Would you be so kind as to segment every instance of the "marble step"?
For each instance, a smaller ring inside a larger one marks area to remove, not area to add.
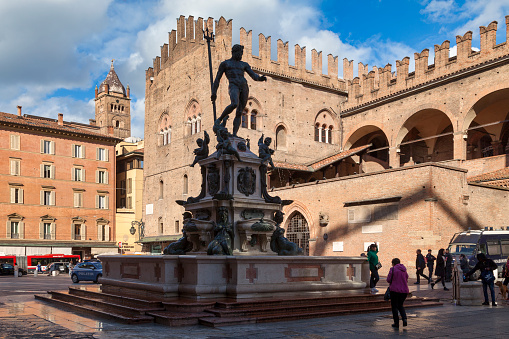
[[[134,315],[139,314],[144,316],[145,312],[154,311],[164,310],[161,304],[160,306],[155,305],[145,306],[146,305],[131,306],[123,305],[115,302],[100,300],[102,299],[91,298],[90,296],[84,297],[76,295],[70,294],[67,292],[52,291],[48,291],[52,298],[68,302],[76,303],[82,305],[88,305],[106,310],[130,315],[130,314]]]
[[[147,315],[153,317],[155,322],[161,324],[169,326],[178,326],[199,325],[199,319],[206,319],[214,316],[213,314],[205,312],[187,312],[165,311],[157,311],[155,312],[148,312]]]
[[[176,313],[180,312],[191,313],[202,312],[207,309],[211,309],[217,306],[217,299],[211,300],[188,300],[181,298],[174,301],[166,301],[162,302],[165,310],[171,312],[176,312]]]
[[[245,316],[238,315],[227,317],[214,317],[200,318],[199,323],[206,326],[217,327],[250,323],[259,323],[268,322],[287,321],[294,320],[337,316],[364,313],[385,312],[389,312],[391,308],[390,304],[388,303],[382,306],[373,307],[365,303],[365,307],[347,310],[343,309],[327,310],[303,310],[293,313],[282,313],[277,310],[269,314]],[[439,302],[425,302],[423,303],[417,303],[405,304],[405,309],[414,308],[427,307],[442,306],[443,304]]]
[[[269,303],[266,305],[254,305],[250,307],[246,306],[235,308],[221,308],[217,307],[213,309],[208,309],[207,311],[219,317],[240,316],[240,317],[247,316],[269,314],[276,312],[283,313],[292,313],[309,312],[331,310],[341,309],[342,310],[348,310],[363,309],[367,307],[374,308],[390,306],[390,302],[382,299],[376,299],[367,301],[347,300],[332,301],[327,299],[320,302],[315,299],[313,303],[305,304],[298,303],[294,305],[286,303],[278,304]],[[407,305],[422,304],[423,300],[422,298],[409,298],[406,302]]]
[[[102,292],[97,289],[89,289],[88,286],[85,288],[81,287],[77,287],[69,286],[69,294],[72,295],[88,298],[98,299],[118,305],[128,306],[140,308],[155,309],[161,309],[164,307],[160,301],[148,300],[116,295]]]
[[[308,297],[291,299],[292,298],[262,299],[248,299],[234,300],[218,301],[215,308],[236,309],[249,308],[255,307],[260,305],[264,307],[287,305],[308,305],[328,303],[339,303],[352,301],[357,302],[378,301],[383,300],[383,294],[368,294],[364,293],[362,294],[358,294],[335,296]]]
[[[83,305],[76,302],[66,301],[53,298],[53,295],[49,294],[44,295],[35,295],[35,299],[46,302],[56,306],[61,307],[72,309],[79,312],[84,313],[90,314],[102,317],[115,320],[124,323],[131,324],[144,323],[148,323],[153,322],[154,318],[150,316],[137,314],[138,315],[126,314],[121,312],[117,312],[106,310],[102,308],[89,305]]]

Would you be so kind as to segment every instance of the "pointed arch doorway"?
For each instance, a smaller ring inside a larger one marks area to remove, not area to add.
[[[292,242],[296,243],[299,247],[303,249],[304,255],[309,256],[309,242],[310,236],[309,227],[307,222],[304,216],[300,212],[295,212],[289,219],[287,226],[286,235],[287,239]]]

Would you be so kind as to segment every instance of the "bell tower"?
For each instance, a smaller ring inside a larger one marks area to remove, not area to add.
[[[124,139],[131,136],[130,97],[130,90],[128,85],[126,90],[120,81],[114,69],[112,59],[110,70],[104,81],[101,83],[100,87],[95,89],[95,116],[96,124],[100,127],[101,133],[109,134],[109,128],[112,127],[114,136]]]

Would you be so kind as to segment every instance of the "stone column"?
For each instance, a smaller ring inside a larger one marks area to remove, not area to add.
[[[491,144],[493,148],[493,154],[494,156],[504,154],[503,146],[500,140],[496,140],[498,141],[492,141]]]
[[[467,141],[465,137],[466,135],[465,133],[461,131],[462,132],[458,132],[453,135],[453,158],[457,160],[462,160],[462,161],[466,160],[466,151]]]
[[[391,147],[388,149],[389,153],[389,166],[392,168],[399,168],[400,166],[400,156],[398,152],[396,151],[401,147],[397,146],[394,146],[396,147]]]

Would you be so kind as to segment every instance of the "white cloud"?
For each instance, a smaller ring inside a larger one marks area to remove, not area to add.
[[[90,0],[86,2],[55,0],[34,0],[30,1],[0,1],[0,75],[0,111],[13,112],[18,104],[23,105],[24,112],[53,117],[60,112],[64,113],[66,121],[73,117],[78,121],[85,122],[94,117],[94,106],[88,101],[94,98],[50,97],[56,89],[81,89],[90,93],[90,89],[99,84],[108,70],[111,59],[115,59],[115,68],[124,86],[130,85],[132,98],[131,107],[133,135],[143,136],[145,77],[145,70],[152,65],[152,59],[160,54],[160,46],[168,42],[168,32],[176,28],[176,20],[180,15],[219,19],[221,15],[228,19],[233,19],[233,43],[239,42],[239,30],[241,26],[253,32],[253,53],[258,54],[258,33],[272,37],[272,58],[276,59],[276,40],[289,41],[290,63],[294,63],[294,44],[307,47],[307,67],[310,68],[312,48],[323,52],[323,65],[326,72],[328,53],[338,57],[339,76],[342,77],[342,58],[354,59],[355,66],[361,62],[382,67],[391,62],[395,71],[395,61],[410,56],[413,69],[413,54],[416,50],[402,42],[392,40],[385,36],[374,36],[362,43],[350,43],[338,33],[328,30],[327,22],[334,18],[326,18],[315,3],[303,0],[258,0],[255,5],[248,1],[214,0],[192,0],[184,1],[164,0],[137,2]],[[422,13],[431,21],[443,24],[443,32],[462,34],[467,30],[478,31],[475,26],[486,25],[495,18],[503,23],[502,14],[509,12],[509,0],[467,0],[461,7],[453,0],[425,0]]]
[[[456,17],[456,12],[459,10],[454,0],[431,0],[421,12],[423,14],[427,15],[429,20],[436,22],[441,22],[445,20],[449,22],[454,21],[460,19]]]
[[[439,32],[463,36],[468,31],[473,31],[473,40],[478,42],[479,38],[479,26],[486,26],[493,21],[497,21],[502,26],[505,22],[505,17],[509,12],[509,0],[467,0],[461,5],[454,0],[433,0],[425,2],[426,6],[421,12],[431,21],[443,25]]]

